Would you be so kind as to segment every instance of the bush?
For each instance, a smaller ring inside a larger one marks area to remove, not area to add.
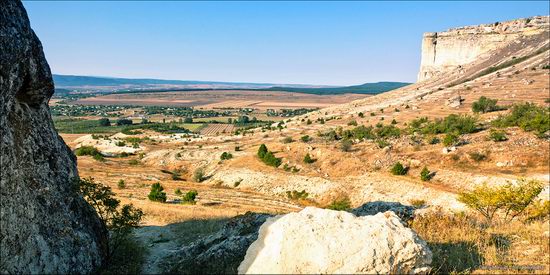
[[[448,133],[450,134],[446,134],[442,141],[444,146],[450,146],[454,145],[458,143],[459,139],[458,135],[453,133]]]
[[[483,153],[477,152],[471,152],[470,154],[469,152],[470,159],[471,157],[474,161],[479,162],[487,159],[487,155]]]
[[[124,189],[126,187],[125,182],[123,179],[120,179],[117,184],[118,188],[120,189]]]
[[[257,154],[260,159],[263,159],[265,155],[268,151],[268,150],[265,144],[261,144],[258,150]]]
[[[171,172],[171,176],[172,180],[181,180],[181,175],[179,170],[174,170]]]
[[[520,215],[533,201],[543,189],[543,183],[534,180],[528,181],[521,179],[516,184],[508,183],[501,186],[489,186],[485,183],[478,185],[471,191],[466,191],[459,193],[458,200],[481,214],[485,218],[488,223],[492,223],[496,215],[501,215],[504,221],[508,222]]]
[[[221,160],[227,160],[233,158],[233,155],[232,154],[227,152],[223,152],[220,157]]]
[[[102,118],[98,120],[99,126],[104,126],[102,127],[108,126],[112,125],[111,124],[110,120],[107,118]]]
[[[392,119],[391,123],[392,125],[396,125],[398,122],[394,119]]]
[[[482,96],[475,102],[473,102],[472,107],[472,111],[475,113],[485,113],[500,110],[501,108],[497,106],[497,100],[495,99],[491,99],[484,96]]]
[[[273,153],[269,151],[265,154],[265,155],[263,159],[262,159],[264,163],[271,166],[276,167],[280,166],[281,162],[282,162],[280,158],[275,157]]]
[[[314,163],[316,160],[312,158],[311,157],[309,154],[310,153],[307,153],[304,158],[303,161],[304,163],[309,164]]]
[[[305,135],[300,138],[302,142],[306,142],[306,143],[312,140],[312,139],[309,135]]]
[[[152,201],[161,202],[166,202],[166,193],[162,191],[164,190],[164,189],[162,185],[158,182],[156,183],[154,183],[151,187],[150,193],[148,195],[148,199]]]
[[[199,182],[199,183],[205,180],[206,179],[203,167],[199,167],[194,171],[193,178],[195,182]]]
[[[435,145],[433,144],[438,144],[440,142],[439,138],[435,137],[431,137],[428,142],[430,144]]]
[[[401,133],[400,129],[393,125],[384,125],[380,127],[376,127],[375,132],[378,138],[395,138],[400,137]]]
[[[105,160],[104,156],[100,154],[95,154],[97,155],[93,155],[93,159],[97,161],[104,162]]]
[[[340,144],[340,148],[343,152],[347,152],[351,151],[352,147],[353,144],[351,140],[347,139],[343,139]]]
[[[528,132],[534,132],[539,137],[543,137],[546,132],[550,131],[550,114],[548,108],[540,107],[532,103],[525,103],[523,104],[518,104],[513,106],[510,114],[500,117],[493,122],[494,126],[503,128],[517,126]]]
[[[118,141],[114,144],[117,146],[122,147],[126,145],[127,144],[123,141]]]
[[[351,209],[351,203],[349,199],[350,198],[345,197],[343,198],[337,199],[332,202],[326,208],[328,209],[340,211],[347,211]]]
[[[294,200],[307,199],[307,198],[309,194],[304,190],[303,190],[299,192],[295,190],[291,190],[293,191],[286,191],[287,198]]]
[[[411,121],[409,125],[409,132],[413,133],[416,132],[420,132],[424,134],[439,134],[443,133],[450,134],[450,133],[462,135],[462,134],[473,133],[478,131],[477,119],[475,117],[464,115],[451,114],[443,119],[437,119],[433,121],[429,121],[426,117],[424,117]]]
[[[351,121],[350,121],[346,124],[349,126],[357,126],[358,125],[357,121],[353,120]]]
[[[421,172],[420,175],[421,180],[423,181],[427,181],[431,180],[431,179],[433,176],[431,172],[429,171],[427,167],[424,167]]]
[[[107,260],[111,259],[119,250],[120,246],[126,241],[134,228],[138,227],[142,219],[143,213],[140,209],[134,208],[131,204],[120,206],[120,202],[115,196],[110,187],[94,181],[93,177],[83,179],[77,178],[75,184],[78,191],[89,204],[94,208],[102,223],[109,230],[108,239],[108,243]]]
[[[182,121],[185,123],[193,123],[193,118],[191,117],[187,117]]]
[[[363,112],[359,112],[358,115],[361,119],[362,118],[364,117],[364,113]]]
[[[410,203],[414,208],[418,209],[424,207],[426,205],[426,201],[425,200],[413,199],[409,201],[411,202]]]
[[[293,141],[292,137],[286,137],[282,139],[281,142],[285,144],[292,143]]]
[[[237,151],[241,151],[241,150],[240,146],[235,146],[234,150]]]
[[[502,131],[491,129],[489,136],[490,139],[496,142],[500,142],[508,140],[504,131]]]
[[[174,195],[181,196],[182,195],[182,191],[178,188],[177,188],[174,193],[176,194]]]
[[[185,204],[194,204],[197,202],[195,201],[198,194],[199,193],[195,190],[189,190],[182,198],[182,203]]]
[[[100,153],[95,147],[91,146],[81,146],[75,150],[75,155],[77,156],[81,156],[88,155],[92,156]]]
[[[396,162],[398,163],[395,163],[391,170],[391,173],[394,175],[406,175],[408,171],[408,168],[404,167],[400,162]]]
[[[138,165],[140,163],[139,160],[135,159],[132,159],[128,161],[128,164],[131,165]]]

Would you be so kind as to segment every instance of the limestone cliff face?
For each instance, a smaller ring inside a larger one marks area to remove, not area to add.
[[[71,180],[78,176],[75,157],[54,129],[47,103],[53,93],[54,88],[50,70],[43,53],[41,44],[31,28],[27,15],[21,2],[13,0],[2,0],[0,4],[0,142],[1,147],[0,156],[1,171],[0,186],[0,273],[87,273],[92,272],[101,265],[106,245],[106,230],[93,210],[75,190]]]
[[[475,26],[471,26],[456,28],[444,32],[432,33],[425,33],[423,37],[422,46],[422,55],[420,71],[418,75],[418,81],[423,81],[439,74],[459,69],[464,65],[474,61],[484,54],[488,54],[495,50],[503,47],[515,41],[521,36],[527,36],[539,34],[544,31],[548,31],[549,25],[549,16],[534,17],[498,23]]]

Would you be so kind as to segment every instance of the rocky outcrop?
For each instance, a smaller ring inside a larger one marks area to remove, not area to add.
[[[539,16],[524,19],[473,26],[469,26],[451,29],[444,32],[432,32],[424,34],[422,42],[422,55],[420,71],[418,75],[418,81],[422,81],[446,72],[454,71],[460,74],[463,65],[473,62],[481,56],[485,54],[489,54],[493,51],[511,43],[516,43],[519,37],[535,35],[548,30],[549,26],[549,16]]]
[[[362,216],[375,215],[379,213],[383,213],[389,211],[394,212],[402,221],[406,222],[412,220],[414,217],[415,208],[411,206],[402,204],[398,202],[372,201],[374,202],[369,202],[362,205],[350,211],[357,216]]]
[[[333,273],[348,274],[357,273],[368,274],[391,273],[427,273],[430,269],[431,253],[425,242],[418,237],[413,231],[403,225],[398,217],[392,212],[379,213],[373,216],[358,217],[350,213],[309,207],[299,212],[270,218],[261,226],[258,238],[248,249],[244,260],[238,268],[238,273],[260,274],[264,273],[277,274],[322,274]]]
[[[74,189],[71,179],[78,176],[75,157],[55,131],[47,104],[54,91],[50,70],[43,53],[41,44],[31,28],[27,15],[21,1],[5,0],[0,3],[0,89],[1,95],[0,110],[1,152],[0,203],[0,273],[90,273],[101,265],[106,246],[106,231],[95,212]]]
[[[235,274],[239,265],[244,259],[247,249],[258,237],[258,231],[260,227],[270,215],[253,213],[247,213],[244,215],[233,218],[217,233],[183,247],[164,261],[170,265],[163,268],[169,273],[197,274]]]

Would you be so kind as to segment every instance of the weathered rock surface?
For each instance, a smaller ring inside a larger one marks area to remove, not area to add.
[[[54,91],[54,87],[49,67],[44,56],[40,42],[32,30],[26,13],[20,1],[5,0],[0,3],[0,87],[1,96],[0,109],[1,153],[0,202],[0,273],[90,273],[102,264],[106,242],[106,231],[94,211],[73,188],[72,178],[77,176],[76,159],[54,129],[47,103]]]
[[[350,211],[357,216],[362,216],[375,215],[379,213],[383,213],[389,211],[393,212],[403,221],[408,221],[414,219],[414,214],[415,208],[411,206],[402,204],[398,202],[373,201],[375,202],[369,202],[362,205]]]
[[[235,274],[239,265],[244,259],[248,247],[257,239],[260,226],[271,216],[267,214],[247,213],[245,215],[239,216],[232,219],[217,233],[195,242],[188,246],[183,247],[168,258],[165,262],[172,264],[176,262],[174,266],[165,267],[166,271],[173,273],[196,274]]]
[[[445,72],[454,71],[461,73],[462,66],[474,61],[481,56],[511,43],[516,43],[518,38],[522,36],[530,36],[544,31],[548,31],[549,21],[549,16],[537,16],[534,17],[497,23],[463,27],[451,29],[444,32],[432,32],[423,34],[421,67],[418,76],[418,81],[422,81],[433,77]]]
[[[299,212],[270,218],[261,226],[258,238],[248,249],[244,261],[239,265],[238,273],[258,274],[267,273],[273,274],[298,273],[315,274],[338,273],[342,274],[361,273],[365,274],[384,273],[419,273],[428,272],[432,255],[425,242],[418,237],[413,231],[403,225],[398,217],[392,212],[379,213],[373,216],[357,217],[351,213],[309,207]]]

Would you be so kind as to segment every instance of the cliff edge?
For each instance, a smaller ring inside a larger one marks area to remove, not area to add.
[[[1,166],[0,191],[0,273],[90,273],[97,269],[102,263],[107,242],[106,230],[95,212],[76,191],[71,180],[78,175],[76,164],[76,158],[59,136],[54,128],[47,102],[55,91],[50,70],[44,55],[40,41],[32,30],[23,4],[19,1],[8,0],[0,2],[0,133],[1,139],[0,162]]]
[[[418,82],[426,80],[443,73],[459,69],[464,65],[473,62],[483,55],[504,47],[525,37],[539,34],[548,30],[549,26],[549,16],[538,16],[528,18],[482,25],[454,28],[444,32],[431,32],[423,34],[421,67],[418,76]]]

